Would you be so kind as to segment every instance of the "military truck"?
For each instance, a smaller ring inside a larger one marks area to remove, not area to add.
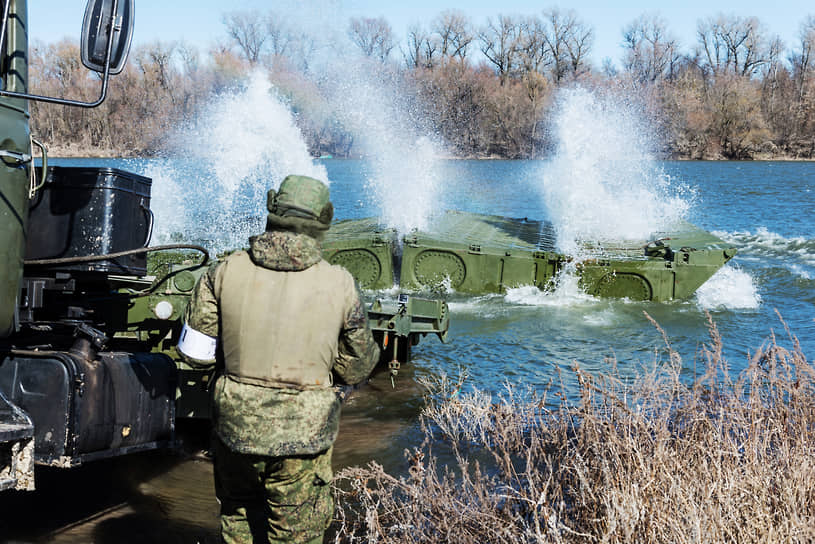
[[[155,283],[145,276],[152,227],[152,215],[149,210],[150,179],[110,168],[48,168],[46,147],[30,134],[28,103],[34,100],[88,108],[101,104],[107,92],[109,77],[123,70],[132,37],[134,9],[133,0],[91,0],[87,6],[82,27],[81,54],[83,65],[101,74],[100,97],[92,102],[31,94],[28,88],[28,30],[27,3],[23,0],[4,0],[0,41],[2,48],[2,90],[0,94],[0,270],[0,489],[34,489],[33,462],[68,468],[95,459],[175,444],[176,393],[180,379],[175,361],[166,353],[174,325],[184,307],[184,290],[196,277],[186,269]],[[42,149],[42,166],[34,167],[32,155],[35,147]]]
[[[134,22],[134,0],[88,0],[80,45],[82,64],[101,75],[99,99],[89,102],[32,94],[28,88],[28,21],[26,0],[3,0],[0,34],[2,50],[0,105],[0,357],[0,489],[33,490],[35,463],[67,468],[103,458],[178,445],[180,425],[189,420],[208,420],[210,375],[186,366],[175,351],[181,318],[195,284],[209,258],[206,248],[194,244],[150,245],[154,223],[150,207],[151,179],[115,168],[48,166],[47,148],[30,133],[28,102],[40,101],[90,109],[104,102],[110,77],[124,69]],[[445,302],[404,297],[391,301],[375,301],[371,308],[371,322],[393,374],[409,358],[411,346],[427,333],[445,336],[450,321]],[[201,255],[190,264],[167,263],[148,276],[148,253],[190,251]],[[41,149],[41,164],[35,165],[33,148]]]

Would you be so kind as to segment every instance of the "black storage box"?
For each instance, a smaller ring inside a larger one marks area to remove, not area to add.
[[[30,207],[26,254],[26,259],[33,260],[104,255],[144,247],[149,243],[152,227],[152,215],[149,208],[151,179],[114,168],[57,167],[49,167],[45,184],[37,193]],[[49,265],[49,269],[78,271],[96,271],[126,275],[144,275],[146,271],[146,253],[109,260],[55,265]]]
[[[40,463],[66,467],[101,458],[171,446],[175,439],[175,395],[177,379],[175,363],[166,355],[155,353],[134,353],[102,352],[96,361],[88,362],[68,352],[29,352],[24,355],[12,355],[0,361],[0,392],[29,415],[34,424],[36,460]]]

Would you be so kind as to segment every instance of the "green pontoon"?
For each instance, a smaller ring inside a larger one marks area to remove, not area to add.
[[[567,255],[557,249],[555,229],[550,222],[450,211],[433,220],[429,231],[413,231],[399,239],[395,230],[383,227],[374,219],[347,220],[336,223],[330,230],[324,243],[324,258],[348,269],[364,289],[388,289],[397,284],[403,291],[430,291],[451,290],[470,294],[503,293],[509,288],[532,285],[545,290],[554,286],[558,273],[568,265],[572,265],[579,276],[581,288],[590,295],[662,302],[688,298],[736,253],[736,249],[717,237],[687,222],[681,223],[669,232],[657,232],[647,239],[622,241],[610,239],[582,243],[576,255]]]

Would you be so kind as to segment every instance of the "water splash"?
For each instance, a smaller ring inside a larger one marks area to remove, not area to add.
[[[794,263],[789,265],[789,269],[791,273],[798,277],[802,279],[811,281],[811,280],[815,279],[815,275],[810,271],[801,265],[795,264]]]
[[[385,68],[357,59],[344,65],[343,72],[332,74],[331,102],[346,130],[353,134],[356,148],[367,162],[366,189],[369,200],[378,209],[382,222],[403,234],[413,229],[427,229],[434,211],[443,209],[441,168],[442,146],[425,124],[418,107],[400,88],[399,76],[390,72]]]
[[[558,231],[558,244],[561,250],[579,257],[581,241],[647,240],[652,232],[670,229],[671,225],[687,215],[693,196],[689,189],[673,181],[656,162],[651,149],[656,138],[641,119],[635,106],[610,97],[601,97],[582,88],[574,88],[561,92],[552,126],[552,134],[556,143],[554,157],[545,167],[542,177],[542,192],[548,215]]]
[[[314,163],[288,105],[277,95],[267,76],[260,72],[254,72],[245,87],[216,97],[193,122],[180,128],[173,139],[167,162],[148,173],[154,178],[156,222],[160,229],[157,233],[157,242],[174,238],[201,241],[218,251],[244,246],[248,236],[263,230],[265,215],[266,190],[277,187],[287,174],[309,175],[328,183],[327,173],[323,165]]]
[[[265,74],[258,71],[251,73],[246,89],[220,97],[206,110],[192,129],[185,131],[185,150],[191,150],[193,157],[207,163],[223,187],[233,193],[252,180],[260,178],[267,182],[267,186],[278,186],[286,174],[295,173],[316,177],[327,182],[326,169],[312,160],[301,132],[288,105],[278,96]]]
[[[309,51],[290,59],[319,90],[326,109],[354,139],[354,151],[366,160],[366,195],[373,209],[377,209],[383,223],[405,233],[413,229],[426,229],[434,210],[443,208],[440,198],[442,179],[440,170],[443,147],[426,124],[421,111],[404,91],[405,86],[398,73],[381,64],[360,58],[347,35],[347,21],[338,2],[327,0],[285,1],[276,10],[284,14],[287,27]],[[245,244],[246,235],[262,227],[264,192],[290,173],[299,173],[327,180],[323,165],[314,164],[288,105],[276,96],[265,75],[258,73],[252,75],[245,89],[219,97],[196,122],[180,130],[174,146],[175,154],[197,162],[195,171],[204,166],[208,173],[207,179],[181,180],[178,188],[192,199],[201,194],[200,201],[191,204],[201,212],[183,233],[185,239],[196,238],[208,240],[219,250]],[[171,207],[161,220],[161,224],[173,224]],[[163,230],[159,235],[169,236],[175,232]],[[154,171],[153,176],[168,177]]]
[[[424,111],[409,92],[402,72],[385,63],[363,56],[349,38],[347,6],[336,0],[285,0],[274,10],[284,14],[290,28],[296,28],[299,41],[310,44],[310,56],[307,66],[299,66],[319,90],[325,109],[352,139],[351,153],[364,159],[366,163],[365,180],[366,197],[385,225],[395,228],[403,234],[413,229],[426,229],[435,210],[444,209],[444,203],[440,199],[443,179],[440,170],[444,147],[429,125]]]
[[[564,268],[560,270],[555,278],[551,289],[541,290],[534,286],[525,286],[508,289],[505,298],[506,302],[519,305],[569,307],[578,306],[595,303],[598,299],[585,293],[579,286],[579,281],[574,262],[569,262]]]
[[[696,291],[696,303],[700,308],[708,310],[738,309],[745,310],[754,310],[759,308],[762,299],[757,287],[751,275],[744,270],[728,264],[718,271]]]
[[[150,207],[155,217],[155,227],[151,244],[156,245],[184,241],[199,241],[203,238],[193,235],[198,229],[192,218],[194,213],[189,199],[185,194],[189,189],[191,176],[174,168],[174,161],[165,159],[132,166],[133,170],[152,179],[151,198]],[[197,175],[197,170],[189,169]]]

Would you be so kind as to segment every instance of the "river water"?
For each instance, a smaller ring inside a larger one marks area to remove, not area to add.
[[[651,165],[674,190],[681,189],[682,216],[733,244],[739,251],[737,257],[703,287],[692,300],[662,304],[593,299],[566,285],[552,294],[521,288],[505,294],[472,297],[448,293],[452,321],[448,345],[428,337],[413,349],[414,360],[397,378],[395,390],[385,375],[376,376],[370,385],[356,392],[346,405],[334,461],[335,468],[376,460],[398,474],[405,470],[403,451],[421,440],[415,419],[423,401],[416,377],[466,374],[464,385],[498,392],[507,382],[541,388],[564,370],[567,389],[571,388],[568,370],[576,363],[589,372],[602,372],[613,355],[622,374],[631,374],[662,355],[663,340],[644,315],[645,311],[661,325],[682,357],[688,378],[696,370],[700,346],[707,340],[706,312],[711,314],[723,337],[726,355],[734,372],[745,367],[749,354],[775,331],[788,347],[780,314],[811,361],[815,351],[815,164],[798,162],[658,162]],[[205,542],[217,540],[217,512],[209,460],[195,455],[151,454],[104,462],[69,473],[48,470],[38,473],[38,491],[32,494],[8,494],[0,498],[0,541]],[[118,160],[70,160],[62,163],[116,166],[154,177],[152,207],[157,211],[156,243],[180,239],[220,245],[225,234],[239,240],[262,225],[267,181],[240,187],[226,200],[224,186],[210,184],[190,159]],[[540,182],[556,166],[550,161],[449,161],[437,165],[436,182],[442,185],[438,207],[518,217],[540,218],[553,215],[551,202],[541,197]],[[330,179],[336,219],[364,217],[377,214],[383,205],[370,190],[370,164],[360,160],[324,160],[319,163]],[[642,202],[642,206],[672,215],[678,202],[667,198],[661,202]],[[232,223],[214,217],[206,202],[215,202]],[[606,197],[596,193],[598,210]]]

